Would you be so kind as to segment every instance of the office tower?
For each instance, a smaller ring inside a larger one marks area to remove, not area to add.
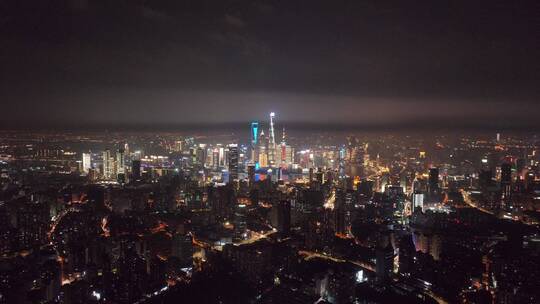
[[[229,150],[229,159],[228,163],[229,171],[229,181],[237,180],[238,178],[238,168],[239,154],[238,145],[236,144],[231,144],[228,146]]]
[[[294,160],[294,150],[290,145],[286,145],[285,148],[285,164],[288,166],[293,164]]]
[[[114,167],[113,158],[111,157],[111,153],[109,149],[107,149],[103,152],[102,156],[103,160],[103,170],[102,174],[105,179],[109,179],[112,178],[113,174]]]
[[[184,235],[176,232],[172,238],[171,256],[175,257],[179,259],[183,267],[192,267],[193,263],[193,252],[194,252],[193,248],[192,237],[189,235]]]
[[[414,245],[413,240],[411,235],[404,235],[398,239],[398,270],[400,274],[408,276],[414,269],[414,259],[416,252]]]
[[[286,166],[287,155],[286,144],[286,135],[285,128],[283,128],[282,133],[282,139],[280,144],[276,149],[276,154],[277,160],[276,162],[279,166],[284,167]]]
[[[218,148],[214,148],[212,151],[212,168],[214,169],[218,169],[220,165],[220,151]]]
[[[248,176],[249,185],[252,186],[254,184],[255,180],[255,165],[251,164],[249,164],[247,168]]]
[[[315,174],[315,179],[319,185],[322,185],[324,182],[324,174],[321,170],[321,168],[319,168],[317,172]]]
[[[225,167],[227,164],[228,166],[227,161],[225,157],[225,148],[221,146],[220,145],[218,149],[219,151],[219,166],[221,167]]]
[[[268,167],[268,153],[267,155],[268,149],[268,140],[264,133],[262,130],[259,136],[258,149],[259,154],[258,158],[259,166],[262,167]]]
[[[252,146],[256,146],[257,144],[258,139],[258,135],[259,123],[257,122],[252,122],[251,125],[251,142]]]
[[[439,189],[438,183],[439,181],[439,169],[437,168],[430,168],[429,170],[429,174],[428,185],[430,194],[433,194],[438,193]]]
[[[413,211],[419,210],[424,211],[424,194],[419,192],[415,192],[413,195]],[[420,209],[417,209],[418,208]]]
[[[134,249],[130,248],[117,260],[117,275],[115,278],[115,291],[118,302],[123,303],[135,303],[141,298],[144,285],[147,279],[146,262],[136,253]]]
[[[509,163],[503,163],[501,166],[501,183],[506,184],[511,184],[512,180],[511,171],[511,164]]]
[[[392,247],[389,241],[386,246],[382,247],[378,247],[376,250],[376,279],[378,283],[384,283],[388,281],[393,271],[394,261],[394,252]]]
[[[116,156],[116,169],[115,171],[116,175],[123,174],[125,174],[125,152],[124,148],[121,148],[117,151]]]
[[[47,235],[49,224],[49,210],[46,204],[34,201],[29,201],[24,203],[17,209],[16,216],[16,226],[18,233],[18,243],[21,249],[25,249],[37,246],[42,245],[45,240],[47,240]]]
[[[251,123],[250,134],[251,138],[250,143],[250,158],[251,162],[255,164],[256,163],[258,162],[257,143],[258,145],[258,135],[259,123],[257,122],[253,122]]]
[[[336,199],[334,203],[334,231],[338,234],[342,236],[349,236],[351,233],[352,220],[350,211],[352,208],[352,192],[336,189]]]
[[[98,185],[92,185],[88,187],[87,196],[87,204],[93,208],[96,209],[101,209],[105,208],[105,189]]]
[[[226,219],[231,215],[231,211],[236,202],[236,195],[233,187],[229,185],[222,186],[212,187],[208,189],[208,202],[212,209],[212,212],[216,218],[221,219]]]
[[[357,190],[361,196],[362,196],[365,198],[371,198],[373,195],[374,182],[370,180],[362,180],[358,186],[357,185]]]
[[[192,154],[193,160],[192,158],[193,165],[200,166],[204,166],[206,159],[206,146],[205,144],[201,144],[192,151],[194,153]]]
[[[174,147],[174,151],[177,152],[182,152],[183,150],[183,142],[182,140],[178,140],[176,141],[175,142]]]
[[[91,154],[89,153],[82,153],[82,169],[84,173],[88,174],[88,173],[91,168]]]
[[[489,170],[481,170],[479,174],[479,188],[483,191],[485,191],[492,185],[493,175],[492,171],[488,169]]]
[[[274,127],[274,121],[275,113],[271,111],[270,116],[270,125],[269,132],[268,153],[268,162],[270,166],[273,166],[276,162],[276,145]]]
[[[132,169],[131,171],[133,180],[140,180],[141,178],[141,161],[139,160],[133,160],[132,163]]]
[[[511,164],[509,163],[503,163],[501,166],[501,189],[503,197],[504,200],[509,199],[511,193],[512,179]]]
[[[233,237],[237,240],[243,240],[247,238],[247,218],[248,218],[246,205],[242,204],[239,204],[234,206],[233,222],[234,230]]]
[[[283,200],[278,203],[277,214],[277,229],[280,233],[287,234],[290,232],[291,220],[291,202],[287,200]]]
[[[125,151],[125,155],[129,156],[130,154],[130,150],[129,145],[126,141],[123,146],[123,150]]]
[[[204,165],[205,168],[212,168],[213,164],[213,156],[214,158],[213,150],[211,147],[207,147],[205,150],[205,154]]]

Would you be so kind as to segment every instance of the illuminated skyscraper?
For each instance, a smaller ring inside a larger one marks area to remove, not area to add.
[[[271,111],[270,116],[270,124],[269,133],[268,154],[268,162],[270,166],[274,165],[276,162],[276,145],[274,127],[274,121],[275,113]]]
[[[259,123],[255,121],[251,123],[251,142],[252,146],[253,146],[257,145],[258,139],[258,135]]]
[[[251,164],[247,166],[248,175],[249,185],[252,187],[255,181],[255,165]]]
[[[263,131],[262,130],[259,136],[258,147],[258,162],[261,168],[262,167],[268,167],[269,164],[268,159],[268,140]]]
[[[439,192],[439,184],[438,186],[439,178],[439,169],[437,168],[430,168],[429,171],[429,176],[428,185],[430,194],[435,194]]]
[[[232,180],[238,179],[238,166],[239,154],[238,145],[236,144],[230,144],[229,147],[229,163],[228,161],[229,169],[229,181],[234,181]]]
[[[121,174],[125,174],[125,152],[124,148],[121,148],[117,151],[116,156],[116,175]]]
[[[287,153],[286,146],[287,148],[286,141],[286,137],[285,128],[283,128],[282,133],[282,139],[281,144],[277,152],[278,152],[278,160],[277,162],[281,167],[286,166]]]
[[[89,153],[82,153],[82,166],[83,172],[87,174],[89,171],[91,167],[91,154]]]
[[[258,146],[257,148],[258,140],[258,135],[259,123],[257,122],[252,122],[251,125],[251,148],[250,146],[251,152],[250,150],[251,156],[251,162],[255,164],[256,163],[258,162]]]
[[[113,174],[114,166],[114,161],[112,157],[109,149],[108,149],[104,151],[102,156],[103,160],[103,178],[108,179],[112,178]]]
[[[212,153],[212,168],[217,170],[220,165],[220,152],[218,148],[213,148]]]
[[[511,194],[512,180],[512,165],[509,163],[503,163],[501,166],[501,189],[504,201],[508,201],[509,199]]]

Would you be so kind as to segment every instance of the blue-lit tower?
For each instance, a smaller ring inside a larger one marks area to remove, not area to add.
[[[250,130],[251,136],[251,152],[250,150],[251,156],[251,162],[257,166],[258,168],[258,153],[257,149],[258,145],[258,141],[259,135],[258,137],[259,123],[256,121],[252,122],[251,121],[251,126]]]
[[[252,147],[255,147],[257,145],[258,139],[258,135],[259,123],[256,121],[252,122],[251,123],[251,143]]]

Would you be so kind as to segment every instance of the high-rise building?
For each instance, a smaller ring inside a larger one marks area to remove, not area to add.
[[[413,195],[413,210],[417,210],[417,208],[421,208],[418,210],[424,211],[424,194],[420,192],[415,192]]]
[[[105,179],[110,179],[113,177],[114,165],[114,160],[111,156],[111,153],[109,149],[107,149],[103,152],[102,156],[103,160],[103,170],[102,174]]]
[[[268,159],[268,153],[267,155],[268,149],[268,140],[263,131],[262,130],[259,136],[258,147],[258,158],[259,166],[262,167],[268,167],[269,164]]]
[[[512,180],[511,165],[510,163],[503,163],[501,166],[501,183],[507,184],[511,184]]]
[[[430,168],[429,171],[429,176],[428,185],[430,194],[433,194],[438,192],[439,190],[439,169],[437,168]]]
[[[251,138],[250,143],[250,158],[251,162],[255,164],[256,163],[258,162],[258,158],[257,147],[259,136],[258,138],[259,123],[255,121],[251,123],[250,134]]]
[[[491,170],[487,169],[488,170],[482,170],[480,171],[478,181],[479,179],[479,186],[482,191],[486,191],[488,187],[490,187],[492,184],[493,180],[493,174]]]
[[[189,235],[183,235],[179,233],[175,233],[173,237],[172,236],[172,241],[171,256],[178,258],[181,262],[182,266],[187,267],[191,267],[193,264],[193,255],[194,249],[193,251],[192,237]]]
[[[276,143],[275,139],[274,122],[275,113],[271,111],[270,116],[270,126],[269,131],[268,154],[268,162],[270,166],[273,166],[276,162]]]
[[[386,246],[382,247],[378,247],[376,250],[376,279],[378,283],[384,283],[389,280],[393,270],[394,262],[394,252],[392,247],[389,242]]]
[[[178,140],[176,141],[175,142],[174,147],[174,151],[177,152],[182,152],[183,150],[183,142],[182,140]]]
[[[250,187],[251,186],[252,186],[255,181],[255,165],[251,164],[250,163],[247,167],[248,177]]]
[[[141,178],[141,161],[139,160],[133,160],[132,163],[132,171],[131,169],[132,179],[135,180],[140,180]]]
[[[121,148],[117,151],[116,156],[116,169],[115,171],[116,175],[123,174],[125,174],[125,152],[124,148]]]
[[[229,167],[229,181],[232,181],[238,179],[239,152],[237,144],[230,144],[228,148],[229,148],[229,163],[228,161]]]
[[[82,169],[84,173],[88,174],[88,173],[91,168],[91,154],[89,153],[82,153]]]
[[[218,169],[220,165],[220,152],[218,148],[214,148],[212,151],[212,168],[214,169]]]
[[[290,231],[291,221],[291,202],[287,200],[283,200],[278,203],[277,214],[277,230],[282,233],[287,235]]]
[[[503,163],[501,166],[501,189],[503,197],[505,200],[509,199],[511,193],[512,181],[512,167],[510,163]]]
[[[191,151],[192,153],[192,161],[193,165],[200,166],[204,166],[206,159],[206,145],[204,144],[199,144],[199,146],[195,148]]]
[[[285,128],[283,128],[282,135],[282,139],[281,143],[277,148],[277,164],[283,168],[288,166],[292,164],[292,150],[291,146],[287,145],[286,140],[286,135]]]

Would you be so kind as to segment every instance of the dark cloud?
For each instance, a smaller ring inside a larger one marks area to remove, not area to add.
[[[368,122],[374,124],[417,121],[435,117],[443,124],[449,120],[487,122],[491,120],[504,121],[508,127],[517,121],[535,122],[540,92],[538,21],[539,4],[534,1],[401,1],[394,3],[382,1],[209,1],[128,1],[84,0],[56,1],[7,0],[0,3],[0,90],[0,95],[8,121],[14,124],[85,121],[90,124],[150,122],[156,120],[172,123],[217,121],[224,122],[244,121],[275,108],[283,119],[292,121],[354,124]]]
[[[225,22],[230,25],[235,27],[242,28],[245,26],[245,22],[240,18],[229,14],[226,14],[225,17]]]

